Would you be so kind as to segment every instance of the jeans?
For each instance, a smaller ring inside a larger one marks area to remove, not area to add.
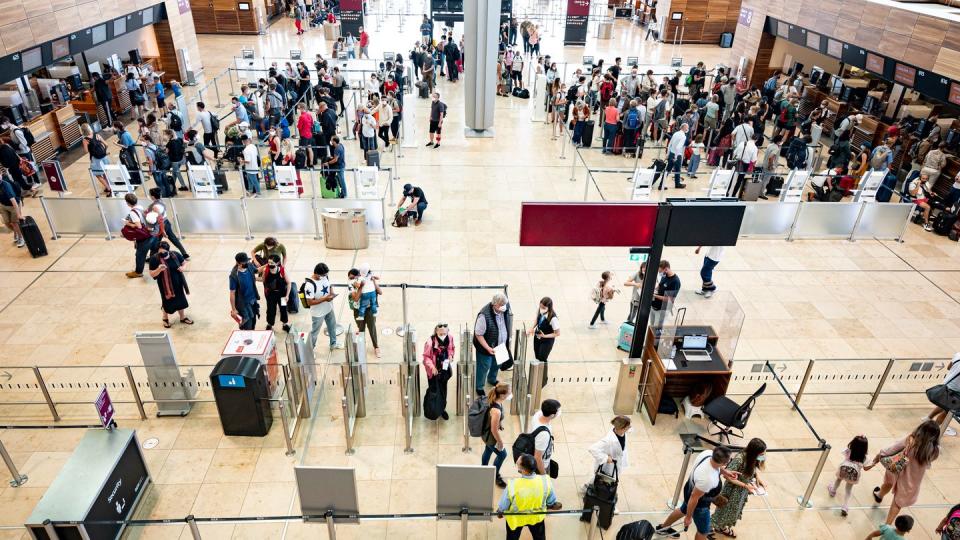
[[[245,186],[248,192],[254,194],[260,194],[260,185],[258,175],[256,172],[246,172],[245,170],[244,175],[246,186]]]
[[[603,128],[603,132],[602,149],[604,153],[608,153],[612,151],[613,145],[617,130],[617,125],[615,124],[604,123]]]
[[[330,347],[332,348],[337,344],[336,324],[336,317],[332,309],[324,317],[312,317],[312,323],[310,337],[312,349],[316,347],[317,339],[319,335],[321,326],[325,323],[327,328]]]
[[[577,121],[574,125],[574,129],[572,139],[573,144],[578,145],[582,144],[582,137],[585,125],[585,122],[581,121]]]
[[[184,187],[189,187],[182,176],[181,172],[184,162],[182,159],[181,161],[177,161],[171,162],[171,169],[175,182]]]
[[[345,181],[344,173],[344,169],[338,169],[334,170],[339,188],[339,198],[348,198],[347,187]]]
[[[254,330],[259,310],[259,307],[257,303],[246,303],[240,298],[236,305],[237,312],[241,318],[239,326],[239,330]]]
[[[499,369],[494,356],[482,352],[478,349],[476,353],[477,370],[476,375],[477,394],[478,396],[484,393],[484,381],[492,386],[497,385],[497,376]]]
[[[699,166],[700,160],[700,155],[695,153],[689,158],[688,164],[687,171],[689,175],[695,175]]]
[[[422,220],[424,212],[428,205],[425,201],[419,201],[417,204],[416,210],[410,210],[407,212],[408,214],[415,213],[417,220]]]
[[[496,475],[500,477],[500,470],[503,463],[509,455],[505,447],[503,450],[497,450],[495,446],[485,445],[481,460],[481,464],[485,466],[489,464],[491,456],[495,455],[494,464],[496,471]]]
[[[666,169],[660,179],[660,184],[662,187],[664,178],[672,171],[675,172],[674,179],[675,187],[678,188],[681,186],[681,178],[680,174],[683,156],[672,153],[668,153],[668,160]]]
[[[528,528],[530,532],[532,540],[546,540],[545,529],[545,524],[543,520],[534,524],[522,526],[515,530],[510,529],[509,525],[505,524],[506,528],[506,540],[520,540],[524,526]]]
[[[135,272],[141,274],[143,273],[146,260],[148,253],[152,255],[156,250],[158,243],[158,239],[152,236],[149,238],[135,242]]]
[[[178,236],[174,232],[170,220],[164,220],[164,234],[167,239],[176,247],[185,258],[188,258],[189,256],[185,248],[182,244]]]
[[[357,313],[360,318],[365,317],[366,312],[369,310],[374,316],[377,315],[378,309],[376,298],[378,294],[374,291],[361,294],[358,306]]]
[[[713,290],[717,289],[712,280],[713,271],[720,262],[704,256],[702,267],[700,271],[700,275],[703,283],[702,288],[703,291]]]
[[[605,302],[599,302],[589,325],[593,325],[599,317],[600,321],[605,321]]]

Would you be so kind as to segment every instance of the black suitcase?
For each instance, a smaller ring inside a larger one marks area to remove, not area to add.
[[[33,217],[29,216],[25,216],[19,223],[20,230],[28,250],[33,258],[37,258],[48,254],[42,234]]]
[[[780,176],[774,176],[769,179],[767,184],[766,191],[766,195],[779,196],[784,184],[784,179]]]
[[[617,495],[613,494],[612,500],[595,492],[595,485],[589,485],[584,496],[583,503],[583,508],[587,510],[581,516],[580,521],[589,522],[591,517],[591,510],[594,506],[599,507],[598,525],[605,530],[609,528],[612,522],[615,506],[617,502]]]
[[[651,540],[655,534],[655,528],[649,521],[641,520],[622,526],[617,533],[616,540]]]
[[[584,147],[589,148],[592,143],[595,124],[594,120],[589,120],[584,123],[584,127],[583,132],[581,138],[581,146]]]
[[[380,167],[380,154],[378,150],[370,150],[366,152],[366,162],[367,166],[373,166]]]
[[[655,171],[656,171],[653,179],[652,184],[658,183],[666,168],[667,164],[664,160],[660,159],[655,159],[652,164]]]
[[[219,170],[214,170],[214,181],[217,188],[218,195],[224,192],[229,190],[227,181],[225,171]]]
[[[949,212],[941,211],[933,221],[933,233],[943,236],[947,236],[953,228],[958,219],[958,216]]]
[[[416,84],[418,89],[420,98],[425,99],[429,98],[429,85],[425,82],[421,81]]]

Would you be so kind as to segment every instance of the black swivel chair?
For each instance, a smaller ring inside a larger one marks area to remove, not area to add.
[[[712,424],[718,428],[718,433],[709,433],[716,436],[722,441],[725,437],[729,444],[731,434],[743,439],[743,430],[746,426],[757,398],[766,390],[766,382],[741,405],[724,396],[719,396],[709,402],[703,409],[704,414],[708,417]],[[739,435],[733,431],[740,431]]]

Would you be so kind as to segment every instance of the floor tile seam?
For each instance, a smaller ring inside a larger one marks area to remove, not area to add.
[[[51,270],[53,266],[57,264],[60,260],[63,257],[82,240],[87,236],[83,235],[76,238],[73,244],[72,244],[52,262],[47,267],[42,270],[34,270],[31,272],[39,272],[37,276],[16,295],[5,304],[0,310],[0,315],[11,305],[26,291],[42,277],[46,273]]]

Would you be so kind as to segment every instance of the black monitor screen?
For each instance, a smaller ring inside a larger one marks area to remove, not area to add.
[[[678,204],[672,205],[667,236],[665,246],[732,246],[737,244],[745,209],[742,204],[719,202],[715,203],[703,202],[705,203]]]

